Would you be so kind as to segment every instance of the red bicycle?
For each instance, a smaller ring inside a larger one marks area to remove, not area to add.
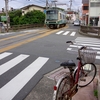
[[[78,54],[77,61],[78,59],[78,64],[77,68],[74,62],[72,61],[74,60],[69,60],[66,62],[61,63],[60,66],[63,66],[64,69],[68,68],[70,73],[66,72],[66,74],[58,80],[56,86],[54,86],[54,89],[53,100],[72,100],[72,97],[76,94],[78,90],[78,86],[80,87],[84,87],[91,83],[95,77],[96,75],[96,67],[94,63],[96,55],[96,51],[95,51],[92,49],[88,47],[82,46],[82,47],[78,49]],[[69,43],[73,44],[73,42],[72,41],[68,41],[65,43]]]

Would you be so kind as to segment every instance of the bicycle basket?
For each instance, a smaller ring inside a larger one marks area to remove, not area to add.
[[[95,61],[96,55],[97,53],[98,52],[89,47],[85,47],[87,48],[85,49],[80,50],[80,56],[84,63],[94,63]]]

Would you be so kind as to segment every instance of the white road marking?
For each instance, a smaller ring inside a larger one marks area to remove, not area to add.
[[[71,45],[68,47],[74,47],[79,48],[83,46],[81,45],[82,46],[76,45]],[[100,50],[100,48],[90,47],[95,50]]]
[[[28,55],[20,54],[22,55],[20,55],[13,59],[1,65],[0,66],[0,75],[1,75],[7,71],[12,68],[19,63],[28,57],[30,56]]]
[[[82,37],[77,37],[75,40],[75,41],[74,45],[70,45],[69,48],[67,48],[68,51],[72,51],[72,52],[77,49],[78,51],[78,47],[79,48],[83,46],[87,46],[95,50],[96,51],[97,51],[96,59],[100,59],[100,39],[96,38],[92,38]]]
[[[96,59],[100,59],[100,56],[96,56]]]
[[[60,32],[55,33],[59,35],[60,34],[64,32],[65,31],[58,31]]]
[[[86,42],[100,42],[100,39],[96,38],[86,38],[88,37],[84,38],[85,37],[81,38],[83,37],[79,37],[75,39],[75,41]]]
[[[76,32],[73,32],[69,35],[71,36],[75,36]]]
[[[67,48],[67,51],[73,51],[70,53],[76,54],[73,52],[77,52],[78,54],[78,51],[71,48]],[[96,58],[96,59],[100,59],[100,56],[97,55]],[[100,52],[98,50],[97,53],[98,54],[100,54]]]
[[[70,31],[66,31],[63,35],[67,35]]]
[[[1,88],[0,89],[0,100],[12,100],[15,96],[27,83],[41,68],[49,59],[50,58],[38,57],[37,59],[26,68],[15,77],[5,85]]]
[[[67,48],[67,50],[72,50],[72,48]]]
[[[3,52],[5,53],[0,54],[0,60],[12,54],[13,53],[7,52]]]

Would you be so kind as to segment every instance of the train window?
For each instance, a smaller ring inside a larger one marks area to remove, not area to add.
[[[60,14],[60,20],[61,18],[61,12]]]
[[[51,10],[46,12],[48,14],[57,14],[59,12],[55,10]]]
[[[65,19],[65,15],[64,15],[60,13],[60,19]]]

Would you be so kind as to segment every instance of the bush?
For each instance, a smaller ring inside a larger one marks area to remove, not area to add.
[[[21,10],[16,10],[18,11],[13,11],[9,13],[10,19],[10,24],[13,25],[17,25],[22,24],[20,25],[27,24],[31,24],[38,23],[39,24],[44,23],[45,19],[45,14],[42,12],[38,10],[31,11],[27,13],[23,16],[22,15]]]

